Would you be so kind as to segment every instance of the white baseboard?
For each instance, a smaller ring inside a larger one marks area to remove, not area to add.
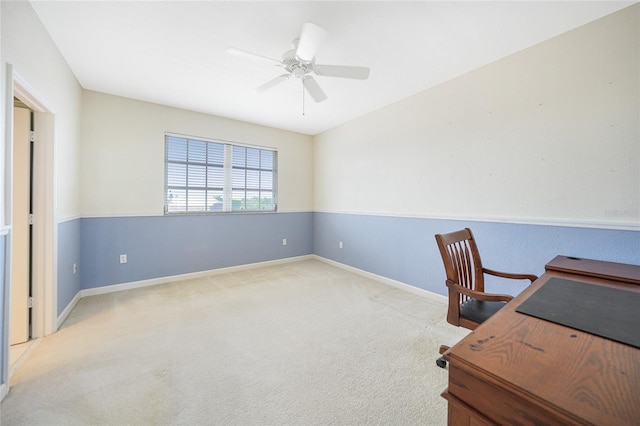
[[[8,393],[9,388],[8,387],[6,383],[4,383],[0,385],[0,401],[1,401],[5,398]]]
[[[228,267],[209,270],[151,279],[105,286],[82,290],[78,293],[80,298],[96,295],[109,293],[150,286],[164,284],[171,282],[179,281],[213,275],[251,269],[268,266],[294,262],[312,259],[312,255],[300,256],[275,260]]]
[[[311,255],[313,259],[318,260],[339,268],[344,269],[357,274],[386,284],[399,289],[424,297],[431,299],[440,303],[448,303],[448,298],[445,296],[398,281],[379,275],[372,273],[338,262],[316,255]]]
[[[268,266],[289,263],[305,260],[314,259],[377,281],[413,294],[433,300],[439,303],[447,303],[447,297],[436,293],[376,274],[372,273],[338,262],[313,254],[288,258],[209,270],[151,279],[105,286],[81,290],[73,299],[58,318],[56,329],[60,326],[81,298],[96,295],[104,294],[162,284],[213,275],[258,268]]]
[[[57,331],[62,324],[76,305],[82,296],[81,297],[81,292],[80,290],[74,297],[71,301],[63,311],[58,317],[56,323],[54,332]]]

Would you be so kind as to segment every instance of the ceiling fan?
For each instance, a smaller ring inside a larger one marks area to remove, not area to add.
[[[321,102],[328,98],[312,74],[319,76],[336,77],[365,80],[369,78],[369,67],[337,65],[321,65],[315,63],[315,55],[326,35],[326,30],[321,27],[311,23],[304,23],[299,38],[293,40],[293,48],[284,53],[281,60],[274,59],[247,51],[231,47],[226,49],[226,54],[269,62],[283,68],[287,72],[254,89],[259,93],[263,92],[291,78],[295,78],[301,81],[303,86],[316,102]]]

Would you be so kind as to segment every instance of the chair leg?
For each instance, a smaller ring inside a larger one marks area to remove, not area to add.
[[[444,356],[442,356],[436,360],[436,365],[441,368],[445,369],[447,365],[447,362]],[[445,345],[441,345],[439,349],[439,354],[443,354],[449,350],[449,347]]]

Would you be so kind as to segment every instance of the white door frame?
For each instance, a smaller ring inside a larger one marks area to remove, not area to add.
[[[9,338],[10,304],[9,289],[11,241],[12,208],[11,204],[13,185],[12,181],[13,145],[13,96],[17,97],[34,111],[36,140],[34,148],[33,179],[34,222],[33,227],[32,253],[33,257],[32,278],[33,307],[32,312],[32,338],[39,338],[55,333],[57,325],[57,226],[55,205],[56,195],[55,174],[54,115],[41,96],[19,75],[14,71],[12,64],[7,64],[7,75],[5,105],[5,135],[6,149],[4,183],[5,181],[5,210],[8,226],[6,261],[4,309],[4,329],[2,347],[4,364],[2,369],[3,375],[1,383],[9,384]]]
[[[54,138],[54,116],[49,108],[36,96],[23,79],[14,72],[13,86],[14,94],[34,111],[35,132],[36,138],[34,149],[33,178],[33,191],[34,213],[32,252],[33,252],[33,285],[32,336],[36,338],[43,337],[56,331],[57,317],[57,224],[55,210],[55,178],[54,167],[55,161]]]

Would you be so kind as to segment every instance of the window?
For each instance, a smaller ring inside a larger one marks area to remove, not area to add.
[[[165,138],[165,214],[178,213],[229,212],[276,212],[277,151],[270,149],[177,135],[166,133]]]

